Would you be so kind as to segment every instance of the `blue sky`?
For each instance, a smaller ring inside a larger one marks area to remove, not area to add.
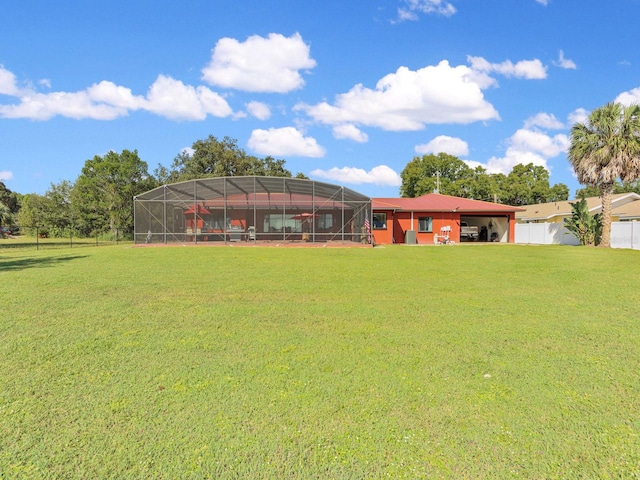
[[[552,183],[565,182],[573,195],[578,185],[565,156],[571,124],[584,120],[589,111],[611,101],[640,102],[640,62],[634,23],[640,16],[640,0],[581,1],[551,0],[233,0],[152,0],[69,0],[57,2],[23,0],[4,4],[0,21],[0,178],[13,192],[44,193],[53,182],[75,180],[86,160],[110,151],[136,150],[152,171],[159,163],[168,167],[179,152],[209,135],[233,137],[250,154],[283,158],[291,172],[302,172],[314,179],[343,185],[372,196],[398,196],[401,170],[414,156],[444,151],[493,172],[508,173],[515,164],[532,162],[550,169]]]

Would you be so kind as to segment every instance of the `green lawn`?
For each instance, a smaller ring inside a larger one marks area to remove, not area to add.
[[[121,246],[41,251],[0,250],[0,478],[129,479],[324,478],[640,478],[640,251],[548,246],[484,245],[357,248],[198,247],[137,248]]]

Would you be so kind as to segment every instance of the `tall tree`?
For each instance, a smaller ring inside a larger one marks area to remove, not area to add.
[[[0,203],[0,227],[2,227],[11,223],[11,219],[12,217],[11,212],[8,206],[1,202]],[[0,235],[0,239],[2,236],[4,235]]]
[[[49,189],[45,192],[43,206],[42,217],[42,221],[51,236],[60,237],[62,236],[67,237],[69,233],[69,229],[73,229],[73,222],[74,214],[71,201],[71,197],[74,186],[71,182],[64,180],[57,184],[51,184]]]
[[[0,203],[4,204],[11,211],[9,212],[13,214],[17,213],[19,209],[19,205],[18,198],[17,194],[6,187],[4,183],[0,180]]]
[[[74,222],[83,234],[87,235],[98,232],[110,231],[114,234],[118,232],[129,233],[133,231],[133,197],[156,186],[155,180],[149,176],[147,163],[141,160],[136,151],[123,150],[121,154],[111,151],[103,157],[98,156],[86,161],[80,175],[76,181],[71,196],[76,216]]]
[[[171,167],[172,171],[170,177],[170,181],[181,181],[198,178],[226,176],[248,175],[257,168],[257,159],[249,156],[237,145],[237,140],[227,137],[219,140],[211,134],[206,140],[198,140],[194,142],[190,151],[183,151],[175,157]]]
[[[1,180],[0,183],[0,227],[12,225],[13,219],[13,214],[17,212],[18,208],[18,203],[16,194],[7,188]]]
[[[44,204],[46,200],[44,196],[33,193],[31,194],[25,194],[20,196],[20,204],[21,206],[17,216],[17,221],[20,228],[20,232],[29,235],[34,235],[36,231],[36,227],[39,227],[43,225],[44,212],[45,210]]]
[[[616,181],[613,188],[613,194],[628,193],[635,193],[640,194],[640,182],[636,180],[631,182],[620,182]],[[576,191],[576,198],[600,197],[601,193],[600,188],[588,185]]]
[[[517,164],[507,176],[501,173],[489,175],[483,167],[472,169],[463,161],[451,155],[441,153],[437,155],[432,154],[414,158],[401,173],[402,183],[400,192],[403,197],[416,197],[437,190],[443,194],[513,205],[526,205],[568,199],[569,190],[567,186],[561,183],[549,187],[549,173],[543,166]]]
[[[463,180],[473,178],[474,172],[466,163],[454,156],[444,153],[439,153],[436,155],[432,154],[416,157],[406,165],[401,173],[402,183],[400,190],[401,196],[412,198],[438,190],[441,194],[461,196],[466,188]]]
[[[588,185],[583,188],[576,190],[576,198],[581,199],[593,197],[601,197],[601,192],[599,188],[591,185]]]
[[[468,190],[468,194],[461,196],[478,200],[501,203],[501,199],[506,198],[505,187],[507,177],[503,174],[488,174],[484,168],[478,166],[473,171],[473,177],[461,181],[469,184]]]
[[[553,202],[564,201],[569,198],[569,187],[564,184],[560,183],[554,185],[550,187],[546,202]]]
[[[160,183],[167,183],[207,177],[234,176],[245,176],[249,175],[291,177],[291,172],[285,168],[285,161],[268,156],[264,159],[260,159],[247,153],[237,145],[237,140],[227,137],[220,140],[211,135],[207,139],[194,142],[191,149],[183,151],[175,157],[169,170],[161,165],[153,173]]]
[[[506,198],[502,198],[503,202],[510,205],[518,206],[535,204],[567,199],[569,191],[567,186],[563,184],[557,184],[550,188],[549,177],[549,172],[542,166],[536,165],[530,163],[526,165],[520,164],[513,167],[512,171],[508,174],[506,182]]]
[[[572,127],[568,157],[580,183],[600,188],[602,203],[602,239],[600,245],[604,247],[610,247],[612,195],[616,180],[620,179],[624,182],[631,182],[640,178],[640,106],[634,105],[626,107],[618,103],[610,103],[592,111],[586,122],[576,124]]]
[[[292,175],[290,171],[285,168],[285,160],[281,159],[275,159],[270,156],[266,156],[261,162],[261,171],[260,175],[265,176],[288,177],[289,179]]]
[[[52,184],[44,195],[32,194],[25,194],[20,197],[21,207],[17,216],[18,223],[22,233],[34,235],[37,229],[55,237],[68,237],[70,229],[73,228],[73,213],[71,199],[73,184],[68,181],[62,181],[58,184]]]

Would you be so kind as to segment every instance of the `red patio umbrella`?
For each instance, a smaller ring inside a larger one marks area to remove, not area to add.
[[[193,215],[195,213],[198,215],[210,215],[210,212],[203,206],[199,204],[196,204],[195,208],[192,206],[188,209],[183,212],[184,215],[189,215],[189,214]]]
[[[306,220],[318,217],[318,215],[310,213],[300,213],[291,217],[292,219],[299,220]]]

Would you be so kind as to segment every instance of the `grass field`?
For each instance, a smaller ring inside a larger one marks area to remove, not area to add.
[[[40,251],[0,250],[0,478],[130,479],[271,478],[373,479],[379,478],[640,478],[640,251],[547,246],[485,245],[357,248],[193,247],[137,248],[122,246]]]

